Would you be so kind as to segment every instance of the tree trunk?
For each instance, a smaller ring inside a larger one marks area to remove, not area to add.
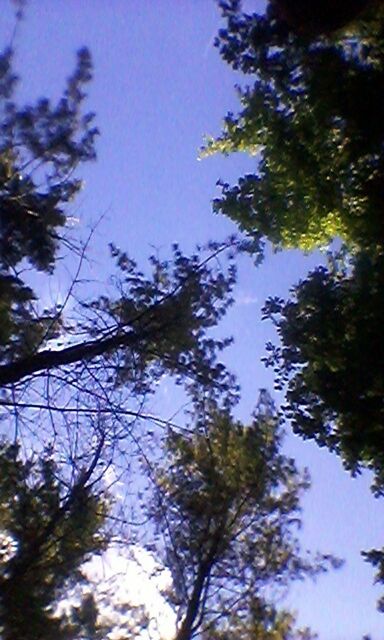
[[[196,579],[191,597],[189,601],[186,614],[181,626],[174,640],[190,640],[193,632],[194,623],[199,612],[201,598],[206,578],[208,577],[211,569],[212,563],[202,563],[199,569]]]
[[[221,544],[225,527],[221,526],[217,530],[213,536],[211,547],[205,560],[201,562],[199,567],[191,596],[189,600],[185,617],[180,628],[175,637],[175,640],[191,640],[192,635],[196,630],[195,623],[199,613],[203,591],[206,581],[209,577],[213,566],[217,558],[218,550]],[[200,622],[203,617],[204,612],[200,613]]]

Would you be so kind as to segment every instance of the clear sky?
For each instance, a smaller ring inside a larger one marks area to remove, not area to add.
[[[88,107],[96,112],[101,135],[98,141],[98,162],[83,169],[86,187],[74,205],[73,214],[79,218],[79,233],[86,235],[87,226],[105,214],[95,234],[91,250],[95,262],[93,275],[102,281],[108,271],[107,244],[111,240],[141,262],[155,247],[166,255],[168,246],[177,240],[186,251],[209,239],[221,239],[235,230],[230,222],[212,214],[210,202],[216,193],[215,183],[219,178],[231,181],[253,167],[254,159],[239,155],[225,159],[219,157],[198,161],[198,151],[205,133],[216,134],[226,110],[236,109],[237,101],[233,87],[238,78],[220,58],[213,46],[213,39],[221,22],[214,0],[30,0],[16,40],[16,67],[23,79],[18,93],[28,100],[41,95],[59,95],[65,77],[73,70],[75,50],[84,45],[90,47],[95,67],[95,78],[89,89]],[[287,439],[287,450],[295,455],[300,466],[309,466],[314,484],[304,502],[303,544],[313,549],[331,552],[347,559],[345,567],[336,573],[321,577],[315,585],[308,583],[293,588],[287,602],[299,611],[299,621],[318,631],[320,640],[361,640],[363,633],[371,633],[373,640],[383,639],[384,617],[375,611],[375,602],[381,590],[372,588],[373,569],[360,558],[359,550],[382,546],[384,507],[369,494],[369,478],[351,479],[342,469],[338,460],[322,450],[291,435]],[[224,327],[235,336],[236,344],[228,351],[228,364],[239,375],[243,396],[239,409],[240,418],[248,421],[260,387],[272,386],[271,376],[260,363],[265,341],[273,335],[271,326],[260,322],[260,307],[268,295],[282,295],[319,260],[318,256],[304,257],[293,251],[272,256],[257,270],[246,259],[242,260],[235,305]],[[12,6],[8,0],[1,0],[0,42],[8,44],[13,29]],[[164,400],[163,412],[171,414],[177,410],[170,399]]]

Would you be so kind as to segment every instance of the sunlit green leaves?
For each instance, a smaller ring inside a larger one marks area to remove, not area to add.
[[[236,186],[222,185],[222,195],[214,201],[214,209],[232,218],[245,233],[260,240],[264,237],[278,247],[298,247],[305,250],[324,245],[338,235],[351,246],[371,247],[383,242],[383,227],[379,219],[380,204],[383,191],[383,168],[382,145],[384,133],[382,117],[383,75],[383,60],[382,56],[383,32],[378,13],[372,14],[351,33],[338,33],[333,39],[321,38],[308,39],[292,32],[270,13],[249,15],[242,12],[238,2],[222,2],[222,9],[228,25],[221,30],[217,43],[223,56],[230,64],[248,74],[254,74],[253,83],[240,90],[241,108],[239,115],[228,114],[224,122],[223,133],[215,140],[209,139],[204,153],[244,151],[258,156],[257,168],[254,173],[241,178]],[[368,40],[373,57],[363,52],[364,43]]]

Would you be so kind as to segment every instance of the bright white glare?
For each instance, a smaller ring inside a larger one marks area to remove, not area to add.
[[[17,551],[18,547],[18,543],[8,532],[4,530],[0,530],[0,566],[6,563],[13,558]]]
[[[106,551],[99,556],[95,556],[82,567],[84,573],[89,580],[94,598],[99,610],[99,617],[98,622],[114,628],[105,637],[109,640],[118,640],[125,635],[129,637],[129,631],[136,630],[135,637],[145,640],[170,640],[174,637],[176,628],[176,614],[161,593],[171,587],[171,578],[168,571],[158,564],[151,554],[141,547],[133,546],[124,549],[116,543],[112,543]],[[136,621],[141,617],[137,607],[141,607],[148,618],[149,622],[147,627],[140,630],[140,625]],[[88,584],[83,591],[83,595],[90,592]]]

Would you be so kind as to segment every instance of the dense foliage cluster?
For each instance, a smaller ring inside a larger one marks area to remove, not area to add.
[[[249,15],[241,12],[239,1],[221,3],[228,27],[222,30],[217,43],[225,60],[252,79],[252,83],[240,90],[241,111],[238,115],[228,114],[225,120],[223,133],[218,139],[208,141],[206,152],[220,152],[247,151],[258,155],[255,173],[242,177],[236,186],[223,185],[223,196],[215,201],[215,209],[234,219],[243,231],[258,240],[266,238],[277,247],[299,247],[307,250],[326,243],[338,235],[352,246],[371,249],[383,243],[383,227],[380,214],[383,191],[383,65],[383,11],[377,10],[353,27],[332,38],[321,37],[312,39],[292,32],[287,25],[268,13]]]
[[[281,339],[281,348],[269,343],[266,363],[276,368],[278,385],[283,388],[286,381],[287,414],[292,417],[293,429],[305,437],[312,437],[322,446],[327,446],[341,455],[347,467],[354,473],[363,465],[373,470],[375,475],[374,489],[377,494],[382,494],[384,487],[384,377],[383,364],[384,360],[383,321],[384,255],[374,259],[365,254],[359,254],[354,261],[353,274],[349,275],[337,268],[318,268],[294,288],[294,297],[286,302],[275,298],[269,299],[264,308],[265,315],[274,321]]]
[[[167,457],[157,474],[158,492],[154,507],[158,525],[166,540],[164,562],[171,569],[174,588],[173,601],[177,602],[181,622],[176,640],[189,640],[195,633],[202,633],[204,638],[270,637],[285,638],[285,633],[294,632],[293,618],[275,609],[270,590],[285,586],[292,580],[315,574],[335,562],[332,558],[319,556],[314,561],[301,556],[295,530],[300,524],[299,497],[308,480],[300,476],[293,461],[281,453],[281,427],[271,405],[268,413],[256,411],[252,425],[246,426],[237,422],[227,413],[214,413],[205,417],[190,435],[170,432],[166,442]]]
[[[81,626],[75,615],[59,615],[56,610],[56,603],[65,590],[81,578],[79,568],[87,555],[100,551],[105,543],[101,531],[106,512],[102,499],[92,492],[85,475],[78,478],[70,488],[66,489],[57,479],[57,467],[48,451],[39,461],[22,460],[18,445],[3,444],[0,450],[0,524],[2,543],[0,578],[0,623],[1,637],[5,640],[27,637],[32,640],[61,638],[66,639],[77,637]]]
[[[322,0],[314,6],[299,1],[270,0],[264,14],[247,14],[238,0],[220,2],[226,25],[220,32],[216,43],[224,59],[247,76],[248,84],[239,89],[241,109],[238,115],[229,113],[225,119],[223,133],[216,139],[208,139],[204,153],[243,151],[256,156],[255,171],[240,178],[237,185],[222,184],[222,196],[214,201],[214,209],[232,218],[251,241],[250,246],[259,262],[267,240],[276,248],[293,247],[307,250],[325,246],[336,239],[343,242],[342,251],[331,256],[329,267],[320,266],[294,287],[291,300],[269,299],[265,307],[265,317],[273,320],[281,339],[281,346],[268,345],[267,365],[275,367],[278,388],[286,390],[285,414],[297,432],[340,454],[347,468],[355,473],[364,466],[374,471],[374,492],[382,494],[384,472],[383,325],[383,266],[384,244],[382,213],[384,189],[383,123],[384,69],[384,6],[380,1],[364,1],[332,3]],[[379,568],[378,579],[383,579],[384,555],[378,550],[369,556]]]

